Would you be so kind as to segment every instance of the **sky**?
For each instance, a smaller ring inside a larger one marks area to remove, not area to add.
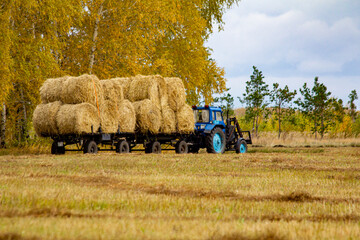
[[[305,82],[312,88],[315,76],[319,76],[319,82],[324,83],[333,96],[342,99],[347,103],[350,92],[355,88],[360,98],[360,0],[242,0],[238,5],[227,11],[224,17],[224,30],[213,34],[206,45],[213,50],[212,57],[226,71],[227,87],[231,88],[230,92],[233,97],[241,96],[245,91],[245,82],[249,80],[253,70],[251,66],[255,66],[262,71],[266,82],[272,88],[273,83],[278,82],[282,88],[286,85],[291,89],[300,89]],[[236,98],[235,107],[242,106]],[[360,110],[360,103],[358,99],[357,104]]]

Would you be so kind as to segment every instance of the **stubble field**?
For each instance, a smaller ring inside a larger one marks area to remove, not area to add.
[[[173,154],[147,155],[140,153],[121,155],[106,153],[95,155],[69,154],[62,156],[40,155],[0,156],[0,239],[360,239],[360,148],[352,147],[335,148],[253,148],[249,153],[241,155],[233,154],[216,155],[202,154],[177,155]]]

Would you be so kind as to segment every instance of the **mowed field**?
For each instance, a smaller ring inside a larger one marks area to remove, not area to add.
[[[350,147],[338,148],[250,148],[250,153],[239,155],[233,153],[221,155],[198,154],[178,155],[166,153],[161,155],[147,155],[140,153],[121,155],[106,153],[95,155],[69,154],[62,156],[40,155],[0,156],[0,239],[360,239],[360,148]]]

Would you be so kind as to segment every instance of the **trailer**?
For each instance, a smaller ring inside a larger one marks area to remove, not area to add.
[[[61,135],[51,136],[53,142],[50,153],[59,155],[63,154],[67,151],[81,151],[84,153],[96,154],[100,151],[115,151],[120,154],[133,152],[137,150],[136,146],[142,145],[145,153],[149,153],[160,154],[162,150],[162,145],[167,145],[178,154],[194,153],[198,153],[201,148],[206,148],[208,153],[223,153],[226,151],[234,151],[237,153],[246,153],[249,145],[252,141],[250,131],[242,131],[236,118],[227,118],[226,123],[224,122],[222,108],[214,107],[207,106],[201,107],[193,106],[195,122],[194,130],[192,133],[184,134],[177,133],[169,134],[164,134],[124,133],[120,132],[108,134],[102,132],[101,127],[96,131],[92,130],[91,134],[73,135]],[[68,149],[67,146],[75,145],[77,148]]]

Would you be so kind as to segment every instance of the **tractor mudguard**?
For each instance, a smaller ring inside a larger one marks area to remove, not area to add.
[[[205,128],[204,133],[209,134],[207,133],[211,133],[213,129],[217,127],[220,128],[225,132],[224,128],[225,129],[223,125],[207,124]]]

